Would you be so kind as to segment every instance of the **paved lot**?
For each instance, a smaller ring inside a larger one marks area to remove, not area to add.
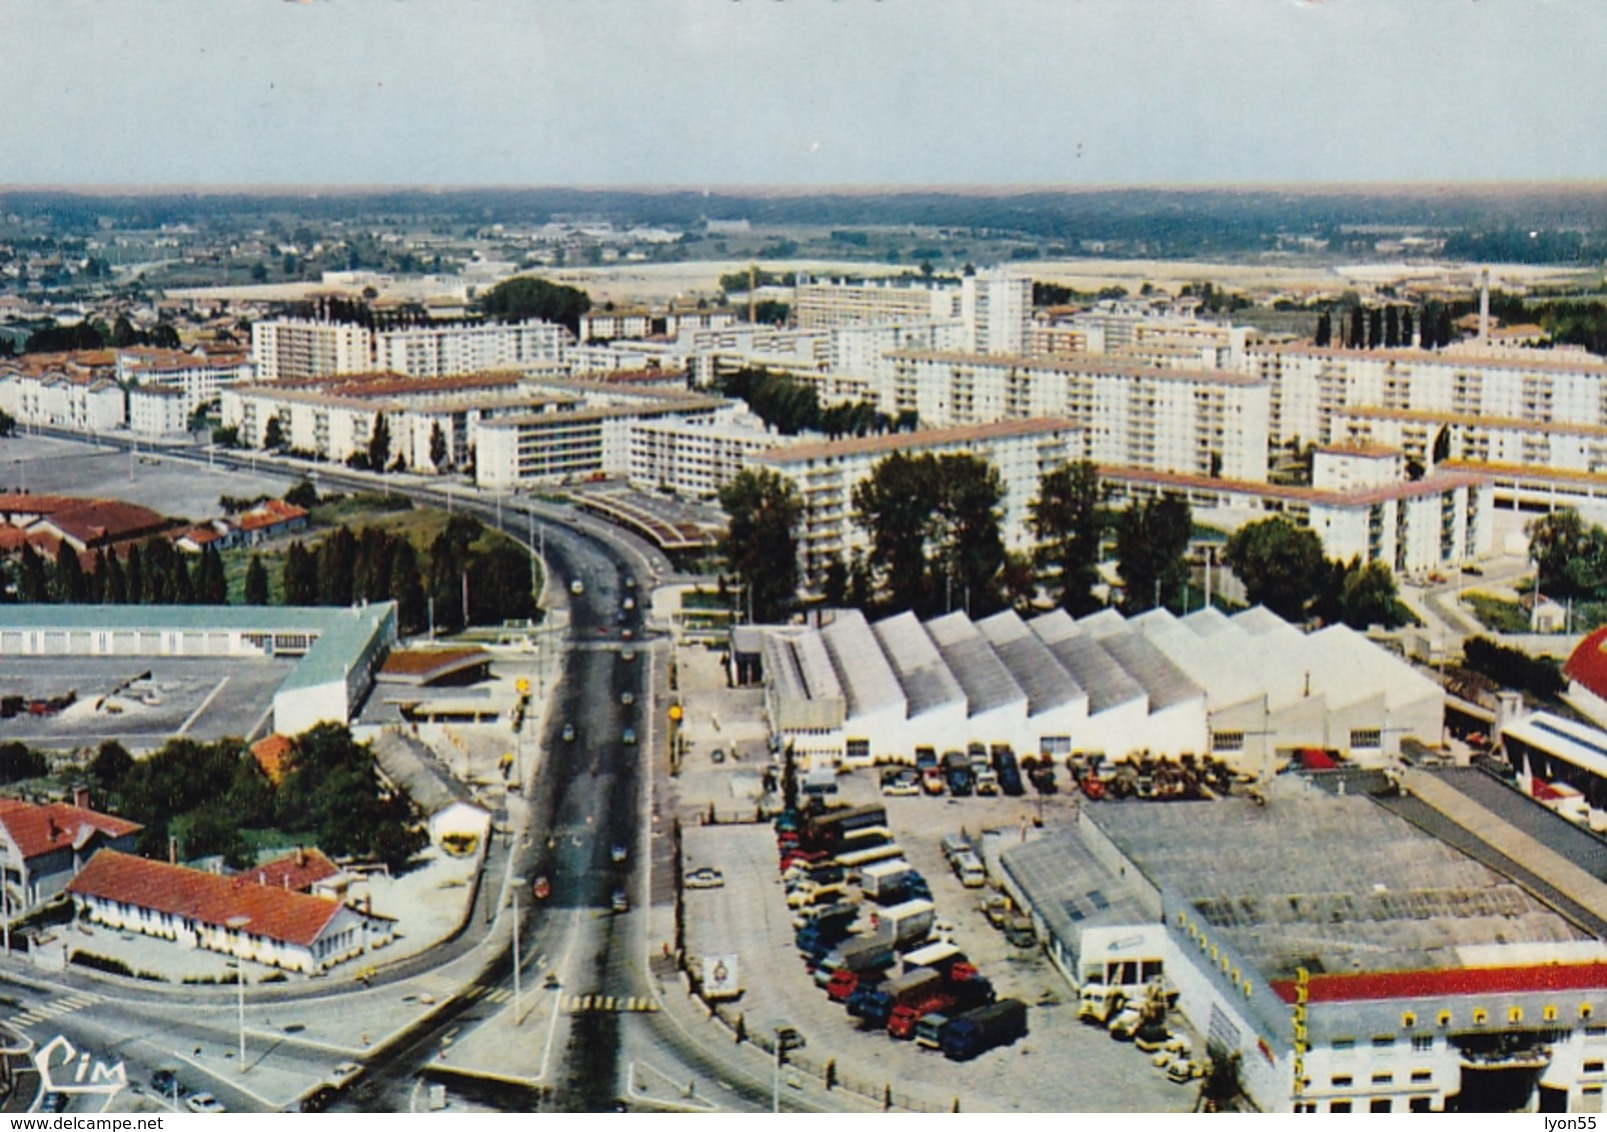
[[[157,747],[177,733],[205,742],[226,736],[250,737],[271,708],[272,695],[294,667],[293,661],[162,658],[27,657],[7,659],[0,667],[0,695],[47,699],[74,692],[78,701],[55,716],[20,715],[0,722],[0,740],[20,740],[43,748],[65,748],[115,738],[134,750]]]
[[[29,492],[119,499],[148,507],[165,515],[197,521],[220,514],[218,498],[225,494],[243,498],[261,494],[282,495],[287,485],[282,478],[253,474],[247,461],[236,471],[227,470],[220,464],[211,469],[163,457],[159,449],[131,459],[127,452],[82,442],[19,435],[0,442],[0,486],[7,490],[25,486]]]

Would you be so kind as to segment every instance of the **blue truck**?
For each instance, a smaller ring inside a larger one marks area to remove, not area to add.
[[[992,1049],[1010,1044],[1027,1033],[1027,1006],[1018,999],[1006,998],[965,1013],[948,1021],[942,1031],[941,1046],[944,1055],[951,1060],[970,1060]]]

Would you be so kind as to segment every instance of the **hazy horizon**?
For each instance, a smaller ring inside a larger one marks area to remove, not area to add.
[[[953,0],[940,6],[897,0],[808,4],[594,0],[582,5],[424,0],[391,4],[125,0],[119,4],[0,0],[0,25],[13,49],[0,76],[0,100],[15,111],[0,122],[0,179],[11,186],[204,189],[270,185],[329,192],[355,187],[599,187],[837,191],[860,188],[1080,190],[1097,188],[1592,183],[1607,177],[1607,158],[1593,133],[1607,106],[1589,48],[1607,37],[1607,6],[1580,0],[1426,0],[1406,6],[1387,0],[1223,0],[1135,5],[1112,0]]]

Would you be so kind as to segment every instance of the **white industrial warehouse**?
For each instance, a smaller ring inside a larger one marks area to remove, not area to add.
[[[811,625],[764,627],[760,658],[771,730],[804,761],[851,766],[913,759],[917,746],[951,749],[970,742],[1007,743],[1024,753],[1101,753],[1112,759],[1143,751],[1158,755],[1213,753],[1251,770],[1270,769],[1281,754],[1308,747],[1341,752],[1364,763],[1398,753],[1403,737],[1438,742],[1443,724],[1443,693],[1436,683],[1342,624],[1306,634],[1260,606],[1230,617],[1210,608],[1179,618],[1159,609],[1129,620],[1109,609],[1077,620],[1060,610],[1025,620],[1009,610],[975,622],[959,611],[923,623],[909,612],[871,623],[857,610],[824,610]]]

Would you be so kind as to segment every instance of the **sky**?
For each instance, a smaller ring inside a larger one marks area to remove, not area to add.
[[[1607,37],[1607,4],[1594,0],[119,0],[0,0],[0,185],[560,185],[683,186],[1247,184],[1594,180],[1607,178],[1607,92],[1594,51]]]

